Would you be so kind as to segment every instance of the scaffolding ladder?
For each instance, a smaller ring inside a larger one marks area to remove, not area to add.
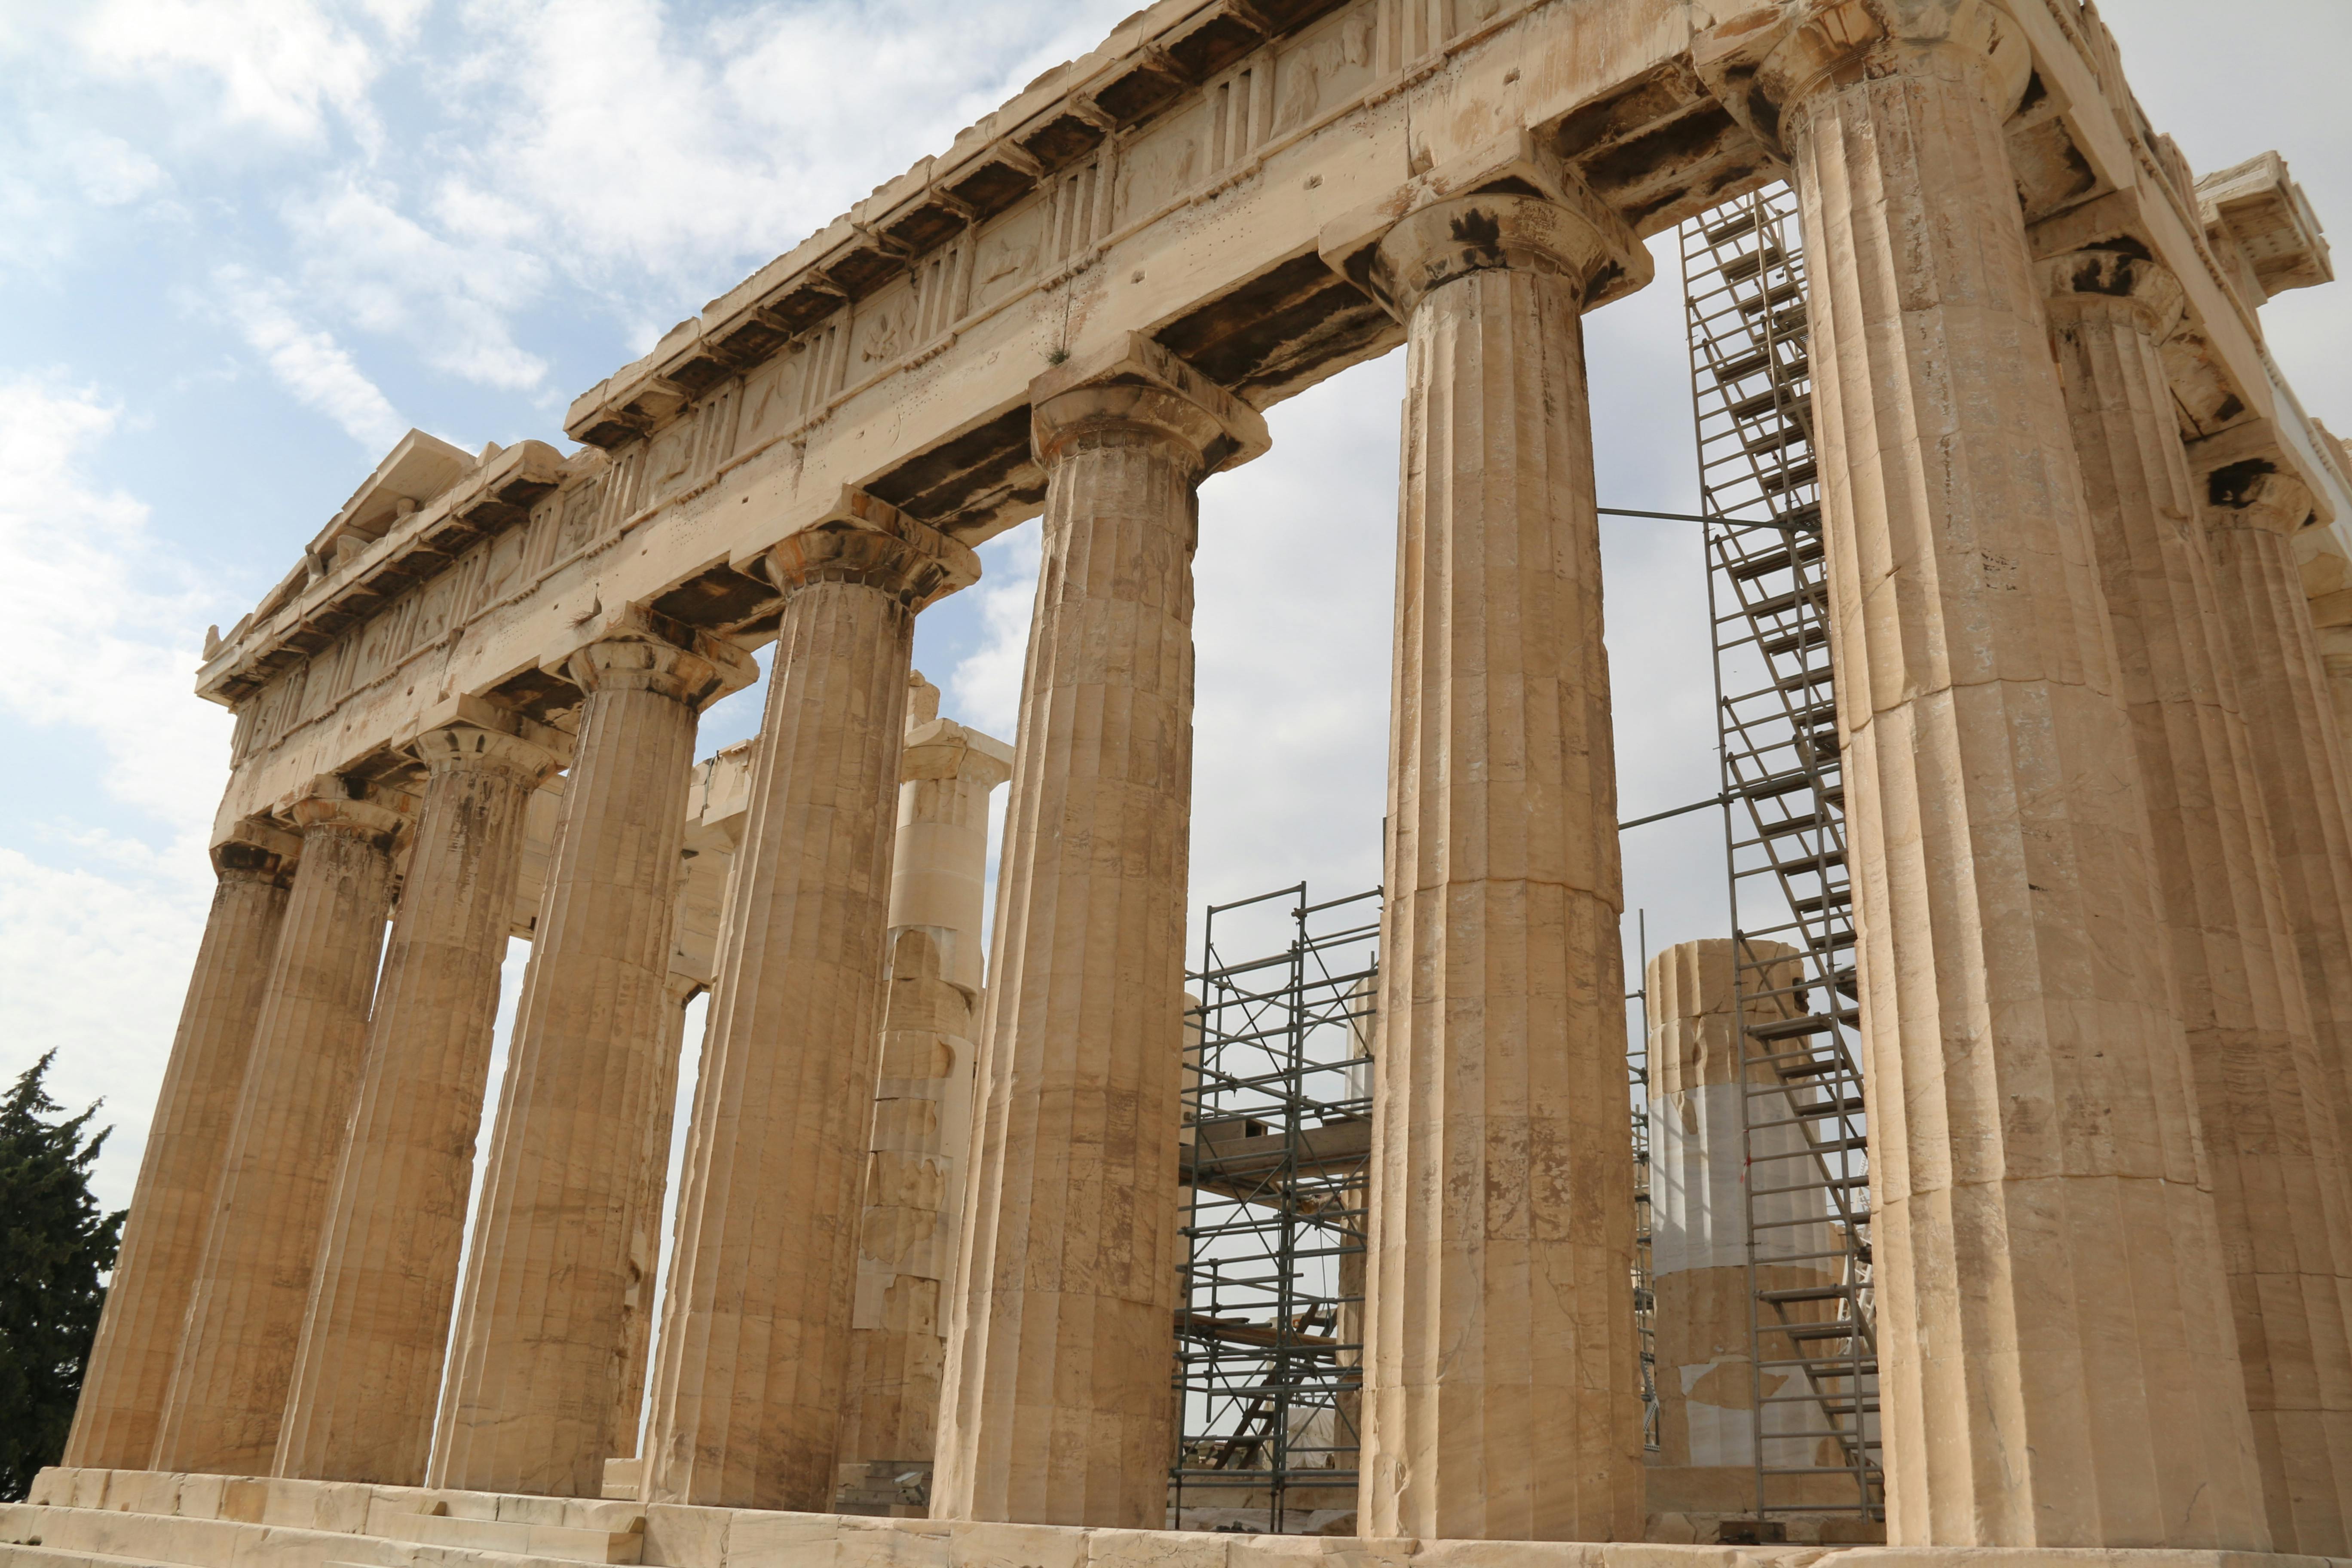
[[[1793,192],[1777,184],[1686,221],[1680,232],[1706,552],[1738,1005],[1745,1224],[1758,1515],[1849,1512],[1883,1520],[1864,1101],[1826,575],[1812,431],[1804,265]]]
[[[1179,1442],[1170,1474],[1170,1524],[1177,1527],[1294,1531],[1318,1529],[1355,1507],[1371,1110],[1371,1034],[1381,900],[1380,889],[1317,903],[1303,884],[1206,910],[1201,965],[1191,973],[1183,1084],[1176,1365]]]

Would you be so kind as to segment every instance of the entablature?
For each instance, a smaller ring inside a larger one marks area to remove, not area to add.
[[[1652,235],[1776,175],[1774,153],[1707,91],[1691,60],[1696,33],[1745,5],[1666,0],[1165,0],[1124,23],[1102,49],[1058,68],[704,310],[572,405],[564,426],[585,447],[568,458],[536,441],[490,455],[428,501],[384,515],[368,486],[323,533],[301,569],[205,659],[199,690],[238,710],[233,781],[221,822],[264,811],[312,774],[370,770],[423,707],[470,694],[559,728],[578,698],[546,656],[579,624],[628,603],[752,647],[772,636],[779,604],[772,586],[738,568],[857,490],[970,545],[1036,514],[1045,481],[1030,453],[1029,385],[1048,368],[1139,331],[1240,401],[1260,410],[1402,341],[1394,317],[1319,253],[1321,233],[1336,217],[1411,203],[1497,148],[1542,160],[1636,235]],[[2063,247],[2105,231],[2132,233],[2183,277],[2195,325],[2172,363],[2191,435],[2267,418],[2315,452],[2263,354],[2255,310],[2214,249],[2188,168],[2132,101],[2105,26],[2080,0],[2004,0],[2033,47],[2034,74],[2009,132],[2036,238]]]

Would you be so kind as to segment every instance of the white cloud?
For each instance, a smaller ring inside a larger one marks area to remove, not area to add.
[[[101,75],[173,87],[196,83],[214,96],[215,122],[232,128],[250,126],[288,141],[315,141],[325,134],[331,114],[341,117],[368,143],[380,134],[370,90],[384,66],[384,47],[411,36],[424,7],[405,0],[382,0],[359,7],[373,24],[365,31],[350,25],[347,7],[302,0],[100,0],[80,13],[69,30],[89,65]]]
[[[392,188],[345,177],[321,193],[288,202],[285,216],[301,254],[307,299],[330,305],[364,331],[400,337],[436,367],[478,384],[511,391],[530,391],[545,380],[547,363],[518,346],[509,331],[509,314],[540,298],[549,271],[541,258],[492,240],[460,246],[434,233],[399,209]]]
[[[118,490],[95,488],[83,471],[92,447],[114,429],[120,412],[87,391],[21,376],[0,382],[0,622],[8,625],[17,657],[42,678],[0,684],[0,709],[35,725],[75,727],[89,733],[109,759],[104,780],[110,796],[184,835],[201,834],[210,822],[211,798],[187,790],[188,769],[216,770],[224,762],[228,715],[189,695],[207,598],[194,574],[151,535],[146,506]]]
[[[43,112],[27,112],[13,126],[0,121],[0,266],[49,268],[68,257],[95,213],[133,206],[169,189],[170,178],[156,161],[121,139]]]
[[[104,207],[125,205],[168,186],[168,176],[155,161],[120,138],[49,121],[36,121],[37,128],[48,132],[49,150],[74,182],[80,195],[93,205]]]
[[[1046,65],[1095,45],[1126,10],[1125,0],[1091,0],[1066,9],[1023,0],[980,0],[948,10],[905,1],[854,6],[765,4],[711,17],[650,0],[478,0],[464,13],[470,31],[448,74],[481,126],[435,200],[457,237],[507,243],[531,235],[552,261],[662,327],[826,222],[873,186],[928,154]]]
[[[59,753],[94,753],[104,800],[89,802],[87,816],[19,822],[13,844],[0,847],[0,1076],[18,1071],[45,1048],[59,1049],[52,1091],[71,1105],[108,1093],[118,1133],[100,1168],[99,1187],[109,1203],[125,1202],[211,887],[203,852],[231,721],[226,712],[194,699],[188,689],[208,595],[202,582],[152,531],[145,505],[88,477],[95,450],[119,423],[119,412],[89,391],[37,377],[0,378],[0,619],[10,626],[15,655],[37,678],[0,684],[0,712],[33,735],[56,737]]]
[[[302,403],[333,420],[373,456],[390,448],[410,427],[331,333],[302,324],[285,303],[286,289],[273,280],[257,279],[232,265],[216,270],[214,282],[247,344],[262,356],[280,383]]]

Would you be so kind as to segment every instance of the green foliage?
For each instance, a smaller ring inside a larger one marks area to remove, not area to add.
[[[84,1138],[97,1105],[68,1120],[51,1119],[62,1108],[44,1092],[44,1079],[56,1053],[50,1052],[19,1078],[0,1101],[0,1500],[22,1500],[40,1467],[56,1462],[64,1447],[104,1299],[102,1278],[114,1265],[124,1213],[102,1214],[89,1189],[89,1173],[110,1129]]]

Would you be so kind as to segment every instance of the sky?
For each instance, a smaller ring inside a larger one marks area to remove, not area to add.
[[[225,775],[229,716],[189,694],[205,629],[248,611],[403,431],[415,426],[467,447],[560,437],[570,399],[1055,62],[1092,47],[1134,0],[801,0],[693,5],[633,0],[0,0],[0,611],[16,659],[0,697],[0,1076],[57,1049],[52,1091],[75,1107],[101,1097],[117,1131],[97,1172],[102,1199],[126,1203],[211,889],[204,842]],[[1306,880],[1320,898],[1379,881],[1402,357],[1391,354],[1272,410],[1273,452],[1202,489],[1192,907]],[[2344,0],[2234,0],[2222,27],[2208,0],[2115,0],[2106,12],[2148,116],[2204,171],[2278,148],[2326,219],[2352,237],[2352,119],[2341,84],[2352,19]],[[1682,523],[1603,522],[1622,815],[1631,818],[1715,792],[1703,584],[1696,532]],[[1686,510],[1696,503],[1679,298],[1663,249],[1659,284],[1587,319],[1600,494],[1604,505]],[[917,663],[945,689],[944,712],[1010,739],[1037,557],[1034,523],[983,548],[984,580],[921,617]],[[1650,945],[1723,932],[1719,829],[1704,815],[1626,836],[1629,960],[1642,913]],[[2352,289],[2289,294],[2264,310],[2273,352],[2315,416],[2352,428]],[[756,688],[705,716],[705,753],[756,729]]]

